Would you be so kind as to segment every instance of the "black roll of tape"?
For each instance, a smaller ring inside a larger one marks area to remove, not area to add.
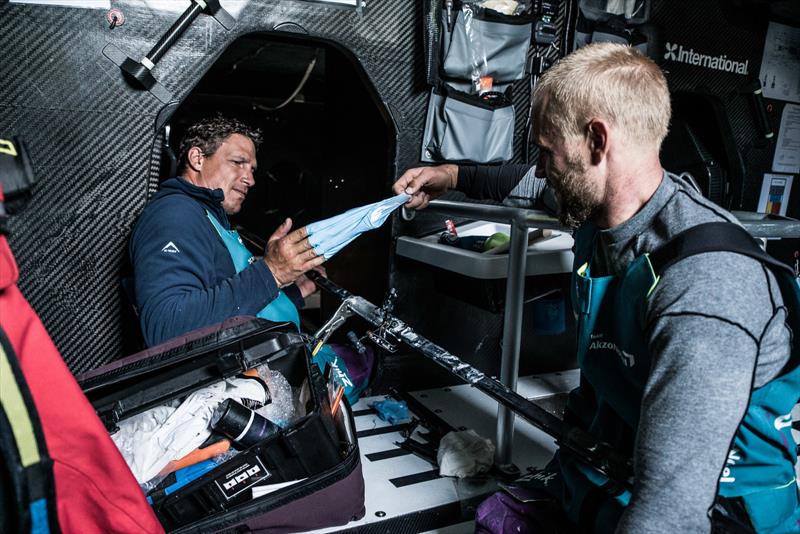
[[[262,416],[232,399],[227,399],[219,405],[215,411],[211,424],[213,430],[224,435],[241,447],[246,448],[264,440],[277,431],[279,427]]]

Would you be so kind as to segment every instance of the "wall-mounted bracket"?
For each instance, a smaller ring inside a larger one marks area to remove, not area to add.
[[[147,90],[162,102],[167,104],[172,98],[171,93],[155,79],[151,71],[162,57],[180,37],[183,33],[202,12],[213,17],[227,30],[231,30],[237,21],[220,5],[219,0],[192,0],[190,5],[181,15],[150,51],[139,61],[132,59],[112,44],[108,44],[103,50],[103,54],[120,68],[125,78],[136,87]]]

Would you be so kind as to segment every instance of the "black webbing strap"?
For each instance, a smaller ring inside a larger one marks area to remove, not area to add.
[[[578,521],[578,533],[583,534],[590,534],[597,531],[597,519],[603,506],[609,499],[623,494],[625,490],[612,480],[608,480],[602,486],[596,486],[590,485],[580,505],[580,509]]]
[[[0,234],[9,234],[7,225],[8,217],[22,211],[31,196],[31,191],[36,181],[30,157],[25,144],[18,136],[0,139],[0,188],[6,200],[0,202]]]
[[[774,269],[782,269],[789,273],[793,274],[789,266],[780,262],[766,253],[755,239],[743,228],[735,224],[727,222],[709,222],[687,229],[677,235],[671,240],[649,254],[650,261],[656,273],[660,275],[674,263],[691,256],[708,252],[731,252],[741,254],[752,258]]]

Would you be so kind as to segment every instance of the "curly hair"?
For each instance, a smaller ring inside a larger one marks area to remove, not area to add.
[[[226,138],[234,134],[239,134],[249,138],[258,149],[262,141],[262,133],[260,129],[253,128],[234,118],[228,118],[221,114],[217,114],[213,116],[204,118],[189,127],[179,143],[179,160],[181,169],[186,165],[188,153],[191,148],[196,146],[207,156],[212,156],[219,148]]]

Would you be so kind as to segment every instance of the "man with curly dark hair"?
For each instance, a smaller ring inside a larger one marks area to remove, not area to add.
[[[201,120],[189,128],[180,144],[180,176],[165,181],[139,217],[131,238],[129,249],[134,269],[134,298],[146,344],[150,346],[197,328],[217,323],[237,315],[255,315],[274,320],[299,322],[297,308],[316,287],[302,274],[321,265],[325,258],[316,255],[308,241],[305,227],[290,232],[292,223],[289,218],[270,236],[264,259],[254,257],[244,246],[236,231],[231,228],[228,216],[238,213],[249,190],[255,184],[256,150],[261,141],[261,132],[237,120],[217,115]]]

